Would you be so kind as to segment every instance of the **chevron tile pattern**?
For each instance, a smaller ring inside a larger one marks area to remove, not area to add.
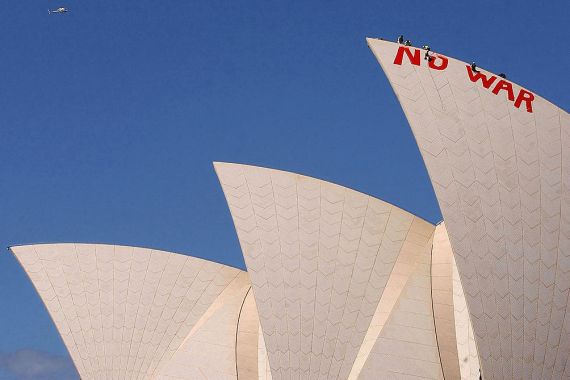
[[[570,366],[566,364],[570,351],[570,317],[566,314],[570,284],[570,121],[568,113],[535,94],[532,113],[515,107],[505,91],[494,93],[479,82],[472,82],[467,75],[467,63],[450,58],[446,70],[429,69],[425,60],[418,66],[405,59],[401,65],[393,64],[399,44],[369,38],[368,43],[385,72],[402,106],[414,134],[427,168],[446,222],[460,278],[464,289],[485,379],[551,379],[570,378]],[[515,94],[522,88],[509,81]],[[493,74],[480,70],[485,75]]]
[[[214,303],[220,308],[229,307],[218,296],[223,295],[237,303],[236,317],[250,284],[244,271],[184,255],[142,248],[92,244],[44,244],[13,247],[11,249],[33,283],[61,335],[82,379],[153,379],[179,349],[193,329],[202,331],[197,324],[209,310],[214,318],[228,318],[219,311],[215,314],[211,308]],[[235,342],[235,320],[232,336]],[[180,380],[192,377],[175,377]],[[228,294],[229,288],[234,294]]]
[[[238,164],[214,163],[228,203],[245,259],[259,316],[273,379],[342,379],[348,377],[400,251],[407,239],[429,239],[433,232],[434,226],[396,207],[361,193],[324,181],[287,172]]]
[[[215,380],[232,380],[238,378],[236,371],[238,367],[236,347],[237,326],[241,319],[241,313],[245,298],[251,287],[247,273],[241,271],[238,275],[223,291],[209,307],[196,323],[176,352],[155,377],[160,380],[194,379]],[[243,358],[247,362],[257,365],[257,358]],[[242,367],[248,365],[242,361]]]
[[[450,243],[443,225],[435,226],[387,203],[339,185],[287,172],[244,165],[215,163],[227,199],[250,273],[212,262],[183,255],[143,248],[95,244],[40,244],[11,248],[39,293],[83,379],[153,379],[172,380],[293,379],[460,378],[474,378],[478,373],[478,358],[461,283],[454,267]]]
[[[364,365],[371,362],[370,355],[378,340],[388,320],[391,316],[399,300],[406,297],[406,287],[410,279],[415,274],[416,268],[431,250],[433,226],[424,221],[417,219],[414,223],[420,223],[424,226],[412,226],[411,231],[423,230],[427,235],[411,232],[406,238],[384,290],[381,298],[366,334],[363,343],[360,348],[348,379],[353,380],[360,378]],[[395,371],[396,368],[385,368],[383,374],[388,377],[403,376],[412,376],[411,371]],[[422,338],[418,336],[426,333],[423,329],[419,329],[416,334],[411,330],[401,337],[397,337],[395,344],[405,345],[410,341],[400,341],[399,338],[407,337]],[[396,318],[392,323],[404,326],[410,322],[409,315],[401,314],[405,319]],[[410,359],[410,354],[413,360],[414,353],[413,349],[403,353],[403,358]],[[369,367],[366,376],[370,377],[374,374]],[[423,301],[431,302],[431,296],[430,293]],[[415,311],[422,312],[421,303],[417,303],[420,307]],[[389,339],[381,338],[390,343]],[[431,331],[433,334],[433,320]],[[424,297],[426,292],[421,292]]]
[[[413,245],[409,245],[401,250],[380,303],[382,304],[386,296],[393,292],[397,301],[387,308],[388,312],[385,322],[374,341],[374,345],[358,378],[362,380],[389,379],[443,379],[442,362],[434,325],[434,313],[430,272],[431,268],[432,235],[415,241]]]

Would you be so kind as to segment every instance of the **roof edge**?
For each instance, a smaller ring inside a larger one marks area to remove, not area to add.
[[[6,249],[14,255],[15,255],[13,248],[26,247],[32,247],[54,245],[88,245],[105,246],[116,247],[133,248],[146,249],[154,251],[157,251],[184,256],[191,257],[196,259],[214,263],[238,270],[243,272],[247,272],[246,270],[227,264],[214,260],[212,260],[201,257],[188,254],[161,249],[152,247],[144,246],[138,246],[123,244],[117,244],[94,242],[39,242],[41,243],[21,244],[9,245]]]
[[[253,168],[257,168],[276,171],[286,173],[297,175],[325,182],[348,189],[364,195],[381,201],[386,203],[415,217],[435,227],[437,223],[433,223],[411,211],[407,209],[396,204],[379,197],[353,188],[349,186],[344,185],[319,177],[304,174],[296,172],[279,169],[272,168],[267,166],[246,164],[245,163],[214,161],[213,163],[214,169],[217,174],[217,165],[221,165],[225,164],[228,165],[245,166]],[[219,180],[219,174],[218,177]]]

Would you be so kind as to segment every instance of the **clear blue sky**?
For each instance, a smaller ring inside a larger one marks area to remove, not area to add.
[[[44,242],[100,242],[152,247],[198,256],[243,268],[243,260],[225,201],[212,166],[214,160],[258,164],[320,177],[382,198],[436,223],[441,216],[414,139],[389,84],[365,42],[366,36],[394,39],[401,33],[418,45],[429,43],[435,51],[479,64],[492,71],[508,73],[508,77],[568,110],[569,99],[568,1],[360,1],[150,1],[70,0],[61,2],[30,0],[3,3],[0,21],[0,246]],[[0,254],[0,379],[27,378],[19,372],[2,367],[2,358],[24,349],[43,355],[68,355],[33,287],[13,257],[8,252]],[[68,6],[72,13],[48,16],[47,7]]]

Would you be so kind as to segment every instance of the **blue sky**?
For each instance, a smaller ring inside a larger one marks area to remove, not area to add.
[[[532,2],[528,1],[390,1],[298,1],[149,1],[71,0],[64,2],[29,0],[4,4],[0,19],[0,246],[44,242],[98,242],[145,246],[194,255],[243,268],[243,261],[231,219],[211,161],[231,161],[268,166],[323,178],[382,198],[436,223],[441,216],[414,139],[389,84],[365,42],[366,36],[394,39],[401,33],[418,45],[428,43],[432,49],[501,73],[568,110],[569,59],[567,19],[570,9],[567,1]],[[6,252],[0,255],[0,379],[25,379],[27,375],[2,365],[2,358],[30,352],[49,357],[67,357],[67,353],[40,300],[14,258]],[[47,9],[62,4],[72,9],[67,15],[48,15]]]

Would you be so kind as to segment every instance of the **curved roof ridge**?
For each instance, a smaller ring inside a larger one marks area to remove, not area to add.
[[[523,86],[516,82],[509,79],[505,79],[519,87],[531,92],[535,95],[538,96],[547,102],[567,113],[569,113],[565,109],[555,103],[547,98],[536,93],[535,91]],[[382,38],[372,37],[366,37],[367,44],[370,46],[370,42],[375,40],[378,41],[382,41],[383,43],[387,43],[399,46],[405,46],[392,41],[387,40]],[[447,58],[464,64],[470,64],[461,59],[450,56],[442,52],[435,50],[431,50],[432,53],[441,54]],[[480,69],[482,72],[491,74],[498,77],[498,74],[478,66],[477,65],[477,69]],[[422,48],[417,46],[408,46],[408,47],[422,50]]]
[[[214,260],[208,259],[190,254],[146,246],[137,245],[121,244],[108,243],[98,242],[84,242],[62,241],[55,242],[44,242],[34,243],[16,244],[8,246],[7,249],[10,252],[14,253],[12,248],[29,247],[37,246],[58,245],[86,245],[109,246],[116,247],[135,248],[148,249],[154,251],[163,252],[189,257],[196,259],[210,262],[221,265],[238,270],[245,271],[241,268]]]
[[[287,173],[296,175],[310,179],[316,180],[328,183],[333,185],[342,187],[354,192],[379,200],[408,213],[413,216],[424,221],[429,224],[434,226],[438,223],[433,223],[409,210],[397,204],[391,202],[379,197],[356,189],[346,185],[341,184],[319,177],[286,170],[273,168],[268,166],[260,165],[248,164],[235,162],[221,161],[214,161],[213,164],[215,168],[218,165],[236,165],[245,167],[256,168],[271,170],[276,172]]]

